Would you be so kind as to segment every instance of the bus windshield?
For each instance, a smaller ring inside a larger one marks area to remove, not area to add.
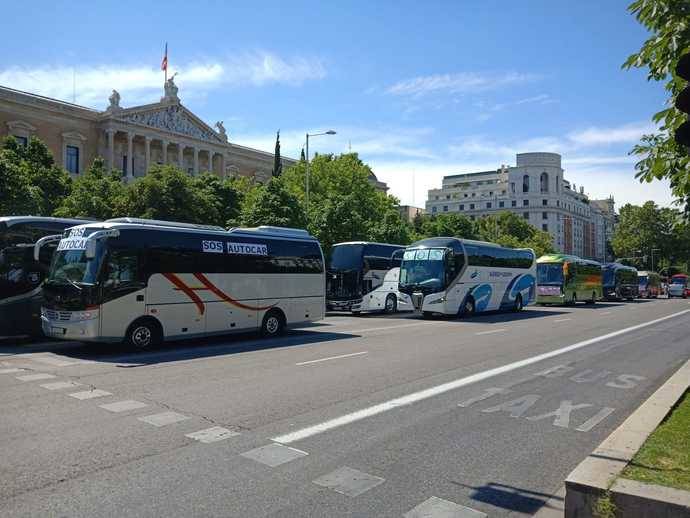
[[[86,284],[96,284],[102,251],[102,244],[98,242],[96,257],[87,259],[85,250],[62,250],[55,253],[53,259],[50,270],[48,281],[63,284],[71,284],[75,283]]]
[[[537,283],[541,285],[562,285],[564,281],[563,272],[563,265],[560,263],[543,263],[537,265]]]
[[[439,290],[443,288],[445,275],[444,249],[414,249],[405,251],[400,271],[399,281],[401,286],[413,286],[426,287]]]
[[[340,245],[333,247],[331,260],[330,263],[330,269],[334,271],[357,270],[362,269],[363,263],[363,253],[364,245],[360,244],[355,245]]]

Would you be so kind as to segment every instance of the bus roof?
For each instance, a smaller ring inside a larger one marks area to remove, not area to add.
[[[352,241],[348,242],[344,242],[338,243],[332,245],[333,247],[337,246],[346,245],[377,245],[395,247],[401,248],[405,248],[409,245],[403,245],[387,243],[376,242],[360,241]]]
[[[93,221],[95,220],[85,219],[61,218],[42,216],[6,216],[4,217],[0,217],[0,223],[5,223],[8,227],[22,223],[32,223],[50,222],[71,224],[78,225]]]
[[[610,269],[619,270],[617,269],[633,271],[637,272],[637,269],[633,267],[621,264],[622,263],[613,262],[611,263],[607,263],[603,265],[604,270],[605,269]]]
[[[311,236],[306,230],[269,226],[262,226],[251,228],[233,228],[226,230],[218,226],[204,225],[134,218],[116,218],[101,222],[92,222],[80,225],[80,227],[109,229],[142,229],[154,231],[190,233],[195,233],[225,237],[236,235],[242,235],[258,237],[262,236],[275,238],[316,241],[315,237]]]
[[[688,275],[683,273],[679,273],[672,275],[671,278],[678,277],[683,277],[688,278]]]
[[[449,248],[458,243],[481,246],[485,246],[499,248],[513,248],[505,247],[495,243],[461,238],[453,237],[431,237],[433,238],[428,238],[417,241],[407,246],[407,248]],[[520,248],[516,250],[532,250],[528,248]]]
[[[565,254],[555,253],[557,254],[547,254],[542,256],[537,259],[537,264],[552,263],[577,262],[577,263],[593,265],[602,266],[598,261],[587,259],[580,258],[580,257],[575,255]]]

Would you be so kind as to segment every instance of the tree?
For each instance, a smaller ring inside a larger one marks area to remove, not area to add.
[[[648,71],[648,80],[665,81],[665,88],[669,95],[668,108],[656,113],[652,118],[654,122],[661,125],[656,133],[643,135],[640,143],[634,147],[631,153],[641,158],[636,165],[636,177],[643,181],[650,182],[656,179],[667,178],[670,182],[673,194],[685,205],[686,215],[690,216],[690,157],[687,151],[675,142],[674,131],[681,125],[685,118],[681,112],[674,107],[674,99],[686,85],[685,81],[675,75],[675,68],[681,56],[690,51],[690,4],[685,0],[636,0],[627,9],[636,16],[638,21],[652,33],[640,50],[629,57],[622,66],[627,69],[647,67]]]
[[[537,257],[554,252],[553,239],[549,233],[538,229],[517,214],[508,211],[504,211],[497,214],[479,218],[476,223],[476,231],[478,239],[493,242],[505,246],[517,248],[533,248]]]
[[[275,147],[274,154],[274,163],[272,173],[272,177],[279,177],[282,173],[282,165],[280,145],[280,131],[278,130],[277,134]]]
[[[60,205],[54,212],[54,216],[67,217],[84,217],[102,220],[124,215],[122,205],[126,190],[125,186],[122,182],[120,173],[116,171],[107,172],[103,158],[96,158],[91,166],[86,170],[84,174],[74,181],[71,193],[61,201]]]
[[[4,150],[0,150],[0,214],[5,215],[20,215],[37,214],[39,210],[39,197],[19,165],[12,155]]]
[[[438,236],[449,237],[454,237],[470,239],[476,239],[475,227],[472,221],[466,216],[456,213],[446,213],[438,215],[428,215],[420,216],[418,221],[416,217],[415,226],[416,238],[419,239]]]
[[[192,179],[192,188],[207,205],[208,210],[205,223],[220,226],[235,226],[241,212],[242,203],[244,198],[244,180],[230,178],[222,179],[212,173],[206,172]]]
[[[305,228],[305,216],[298,199],[286,187],[281,177],[272,177],[266,185],[260,187],[248,198],[243,208],[240,218],[242,225],[249,226],[269,225],[298,228]]]

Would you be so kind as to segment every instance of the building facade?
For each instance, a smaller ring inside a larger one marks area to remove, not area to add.
[[[426,213],[425,209],[409,205],[400,205],[399,208],[400,214],[403,220],[410,222],[414,221],[415,217],[418,215],[423,215]]]
[[[425,209],[431,214],[458,212],[466,215],[472,219],[506,210],[519,214],[534,226],[551,234],[555,248],[562,252],[603,261],[608,260],[607,252],[615,221],[614,203],[612,198],[605,200],[590,200],[581,185],[579,190],[564,178],[560,155],[555,153],[523,153],[516,156],[516,166],[503,166],[495,170],[446,176],[440,189],[429,190]]]
[[[122,171],[124,178],[130,181],[145,174],[152,164],[174,164],[193,176],[206,170],[221,176],[248,176],[262,183],[270,178],[273,166],[274,154],[230,143],[222,122],[217,122],[214,127],[209,126],[182,104],[174,81],[171,77],[164,85],[164,94],[158,103],[126,108],[120,106],[120,94],[113,90],[106,109],[101,111],[0,86],[0,137],[12,135],[24,144],[32,135],[43,141],[52,152],[57,164],[61,165],[74,177],[83,173],[97,156],[104,157],[109,168]],[[282,157],[284,167],[294,164],[295,160]]]

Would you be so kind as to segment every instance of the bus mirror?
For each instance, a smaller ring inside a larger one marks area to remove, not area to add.
[[[86,243],[85,256],[87,259],[91,259],[95,258],[96,254],[96,247],[97,241],[94,239],[88,239]]]

